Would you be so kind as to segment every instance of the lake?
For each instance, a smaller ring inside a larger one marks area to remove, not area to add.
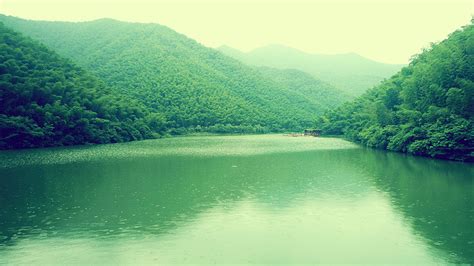
[[[254,135],[250,136],[206,136],[170,138],[118,144],[0,152],[0,264],[103,264],[246,263],[474,263],[474,164],[436,160],[368,149],[336,138],[290,137],[279,135]]]

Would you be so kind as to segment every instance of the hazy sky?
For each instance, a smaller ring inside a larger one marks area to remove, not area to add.
[[[474,0],[300,0],[156,0],[8,0],[0,0],[0,13],[31,19],[75,21],[83,21],[106,17],[128,21],[160,23],[188,36],[207,46],[216,47],[225,44],[244,51],[270,44],[278,43],[297,48],[304,51],[319,53],[337,53],[354,52],[378,61],[390,63],[407,63],[410,57],[431,43],[442,40],[451,32],[469,23],[474,13]]]

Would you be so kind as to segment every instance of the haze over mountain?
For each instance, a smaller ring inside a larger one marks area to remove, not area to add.
[[[341,104],[346,97],[331,86],[313,78],[302,75],[291,76],[286,80],[272,78],[263,71],[245,65],[213,49],[202,46],[193,40],[159,24],[128,23],[107,19],[79,23],[34,21],[0,15],[0,21],[13,28],[41,42],[64,57],[69,59],[100,79],[117,94],[137,101],[144,105],[150,113],[158,115],[155,125],[155,132],[175,134],[198,131],[223,132],[248,132],[297,131],[313,125],[317,116],[329,108]]]
[[[266,67],[256,67],[257,70],[266,78],[274,81],[289,90],[300,95],[319,108],[328,110],[350,99],[348,95],[342,91],[337,89],[331,85],[318,79],[307,73],[296,69],[281,69]],[[324,101],[320,100],[324,98]]]
[[[398,66],[378,63],[354,54],[332,55],[311,55],[291,48],[275,45],[245,53],[226,47],[221,49],[226,55],[214,49],[208,48],[187,37],[159,24],[128,23],[109,19],[103,19],[87,22],[59,22],[33,21],[0,15],[0,21],[37,41],[32,41],[7,28],[3,29],[0,75],[1,86],[0,147],[9,148],[115,142],[154,137],[165,134],[183,134],[197,132],[238,133],[255,133],[297,131],[318,125],[326,134],[341,134],[370,146],[440,158],[463,160],[472,160],[473,133],[473,28],[472,24],[450,35],[448,39],[415,57],[411,63],[396,74],[374,87],[376,80],[388,75]],[[373,88],[354,101],[336,109],[348,96],[322,79],[317,79],[318,75],[337,82],[346,82],[352,97],[371,87],[363,87],[361,83],[372,83]],[[238,60],[255,62],[245,64]],[[43,42],[49,50],[37,42]]]
[[[357,99],[331,111],[322,117],[319,124],[327,134],[343,134],[348,138],[362,143],[367,146],[414,154],[439,158],[469,161],[474,161],[474,18],[470,25],[465,26],[449,35],[447,39],[438,44],[434,44],[428,49],[413,59],[410,64],[395,75],[369,91]]]
[[[99,80],[75,65],[69,60],[62,58],[41,44],[7,28],[0,21],[0,148],[23,148],[68,145],[90,143],[104,143],[136,140],[153,137],[153,133],[149,126],[153,124],[154,118],[143,106],[133,99],[116,94]]]
[[[385,64],[368,59],[354,53],[328,55],[322,54],[310,54],[290,47],[274,44],[255,49],[249,52],[242,52],[228,46],[222,46],[217,49],[222,52],[249,65],[260,66],[265,66],[283,69],[298,69],[311,74],[315,77],[330,84],[352,96],[358,96],[384,79],[388,78],[401,69],[402,65]]]

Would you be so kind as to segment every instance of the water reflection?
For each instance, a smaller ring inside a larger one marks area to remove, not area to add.
[[[466,263],[474,261],[474,198],[474,165],[448,161],[434,160],[378,151],[367,151],[358,156],[357,164],[364,166],[369,174],[373,176],[373,181],[377,188],[381,189],[389,194],[393,207],[400,212],[408,223],[412,226],[414,233],[422,235],[433,248],[444,250],[450,256]]]
[[[420,159],[348,146],[348,149],[282,152],[283,148],[276,153],[252,153],[248,155],[204,156],[200,154],[170,154],[84,160],[62,164],[40,164],[1,169],[0,183],[0,255],[0,262],[47,262],[46,253],[57,261],[81,263],[91,262],[91,254],[95,254],[95,263],[106,262],[112,252],[122,251],[142,262],[315,262],[466,262],[473,261],[473,230],[470,226],[473,220],[473,167],[469,165]],[[54,247],[68,246],[70,250],[52,254],[45,251],[47,246]],[[284,139],[276,139],[270,144],[293,146]],[[20,260],[19,254],[29,253],[31,261]],[[127,263],[126,255],[115,258],[114,262]],[[265,149],[252,142],[252,150]],[[241,150],[245,150],[245,143],[236,143]],[[195,144],[199,148],[202,143],[200,138]],[[227,141],[221,138],[217,142]]]

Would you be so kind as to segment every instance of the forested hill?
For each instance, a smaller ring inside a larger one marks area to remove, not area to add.
[[[379,83],[384,79],[390,77],[401,69],[402,65],[385,64],[368,59],[354,53],[328,55],[307,53],[293,48],[280,45],[271,45],[258,48],[246,53],[227,46],[222,46],[217,49],[222,52],[249,65],[272,67],[282,69],[297,69],[311,74],[315,77],[330,84],[343,91],[350,96],[358,96]]]
[[[300,95],[306,99],[319,109],[326,110],[333,108],[350,99],[350,97],[345,93],[335,88],[331,85],[318,79],[307,73],[296,69],[281,69],[266,67],[256,67],[257,70],[266,78],[274,81],[288,90],[290,90]]]
[[[329,112],[322,117],[320,125],[326,134],[344,134],[349,138],[360,142],[368,146],[432,157],[459,160],[474,161],[474,27],[473,23],[453,33],[445,40],[433,46],[414,58],[408,67],[403,68],[399,73],[354,101]]]
[[[129,23],[106,19],[79,23],[31,21],[0,15],[0,20],[7,25],[40,41],[60,54],[71,59],[100,78],[119,92],[138,100],[154,112],[163,113],[166,120],[166,126],[172,134],[198,130],[221,132],[259,132],[289,130],[300,130],[313,124],[317,115],[325,111],[323,107],[339,103],[338,91],[330,92],[328,85],[320,88],[326,91],[317,99],[309,99],[296,90],[269,78],[258,71],[213,49],[205,47],[194,41],[166,27],[156,24]],[[315,100],[322,104],[314,104]]]
[[[127,141],[153,137],[153,129],[148,126],[153,124],[155,116],[148,113],[141,104],[128,98],[111,95],[110,90],[101,82],[67,60],[61,58],[56,54],[37,42],[7,28],[0,21],[0,148],[22,148],[67,145],[90,143],[103,143]]]

